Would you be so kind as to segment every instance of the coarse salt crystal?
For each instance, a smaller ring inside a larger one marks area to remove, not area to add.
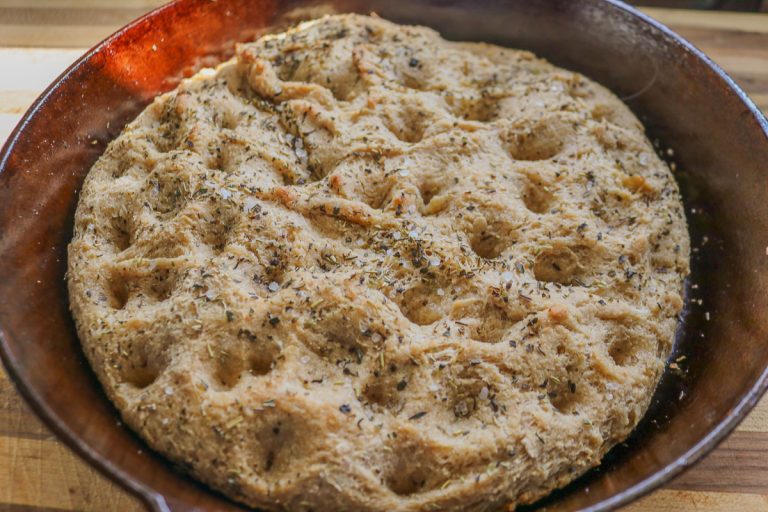
[[[310,360],[310,357],[307,355],[305,355],[301,357],[300,361],[304,364],[308,364]]]
[[[506,271],[501,274],[502,279],[504,282],[508,282],[512,280],[513,278],[514,277],[512,272]]]
[[[438,296],[444,296],[445,294],[444,290],[442,288],[438,289],[437,292],[436,292]]]
[[[410,173],[408,170],[402,169],[398,171],[399,175],[403,177],[406,177],[410,175]]]
[[[438,384],[434,383],[429,386],[429,390],[433,392],[439,391],[440,387]]]
[[[273,281],[269,283],[268,288],[271,292],[275,292],[279,290],[280,287],[278,283]]]
[[[408,236],[413,239],[417,238],[419,234],[417,230],[416,229],[412,229],[414,230],[409,231]]]
[[[441,259],[437,256],[432,256],[429,260],[431,266],[439,266],[441,262]]]
[[[221,188],[220,190],[219,188],[219,193],[222,198],[226,200],[232,197],[232,192],[227,189],[223,188]]]
[[[489,390],[487,386],[484,386],[481,390],[479,396],[480,399],[483,400],[487,399],[489,394]]]
[[[396,231],[392,233],[392,236],[394,240],[400,240],[401,238],[401,233]]]
[[[164,394],[170,396],[174,394],[174,391],[172,387],[168,386],[167,385],[164,389]]]

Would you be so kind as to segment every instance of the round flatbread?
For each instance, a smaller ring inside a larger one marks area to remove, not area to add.
[[[234,60],[195,76],[156,100],[111,143],[88,175],[80,197],[69,255],[69,287],[73,313],[86,356],[125,421],[153,447],[211,486],[248,505],[273,510],[353,511],[484,510],[531,502],[597,465],[608,449],[628,436],[645,412],[671,350],[689,258],[689,241],[679,192],[668,166],[659,159],[635,116],[609,91],[576,73],[557,68],[527,52],[484,44],[447,42],[431,29],[398,25],[373,17],[348,15],[323,18],[240,47]]]

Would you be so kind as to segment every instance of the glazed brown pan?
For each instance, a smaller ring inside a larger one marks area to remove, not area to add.
[[[242,510],[239,506],[185,477],[122,425],[83,357],[69,312],[65,279],[66,253],[79,188],[88,170],[108,143],[156,94],[173,88],[181,77],[231,54],[234,42],[251,39],[281,23],[311,13],[338,11],[376,12],[395,21],[430,25],[452,39],[479,40],[529,49],[560,65],[583,73],[613,89],[640,116],[662,149],[673,148],[694,247],[686,311],[679,331],[674,358],[686,357],[667,371],[650,411],[628,442],[614,449],[600,467],[531,508],[546,510],[605,510],[630,501],[667,481],[702,457],[729,433],[759,399],[768,381],[768,122],[730,78],[692,46],[666,28],[618,2],[603,0],[342,0],[321,2],[262,0],[183,0],[158,10],[115,34],[79,60],[39,98],[0,153],[0,348],[9,372],[23,395],[48,425],[79,454],[156,510]]]

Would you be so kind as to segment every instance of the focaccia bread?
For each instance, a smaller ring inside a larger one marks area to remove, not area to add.
[[[248,505],[271,510],[338,511],[491,510],[531,502],[579,476],[630,433],[645,412],[671,350],[688,267],[689,241],[679,192],[669,167],[657,156],[637,119],[611,92],[578,74],[560,69],[526,52],[484,44],[447,42],[431,29],[398,25],[373,17],[347,15],[327,17],[240,47],[234,60],[192,78],[157,99],[115,139],[90,171],[80,197],[69,255],[69,287],[73,313],[86,356],[125,421],[153,447],[207,484]]]

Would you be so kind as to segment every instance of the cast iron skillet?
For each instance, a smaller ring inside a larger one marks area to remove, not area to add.
[[[693,239],[693,272],[689,285],[687,307],[673,358],[684,356],[679,370],[668,370],[648,414],[628,442],[614,449],[600,467],[531,508],[546,510],[605,510],[630,501],[674,477],[706,454],[736,426],[768,387],[768,174],[768,122],[732,80],[699,51],[661,25],[615,0],[329,0],[325,1],[231,0],[182,0],[157,10],[123,29],[86,54],[47,89],[26,114],[0,155],[0,346],[4,362],[22,394],[47,424],[83,457],[157,511],[238,510],[242,508],[182,475],[118,422],[118,414],[107,399],[82,355],[69,312],[65,279],[66,255],[78,190],[87,171],[113,137],[157,94],[173,88],[181,77],[230,54],[235,41],[248,40],[311,5],[341,11],[376,12],[395,21],[430,25],[451,39],[478,40],[529,49],[561,66],[582,72],[622,95],[664,149],[673,148]]]

